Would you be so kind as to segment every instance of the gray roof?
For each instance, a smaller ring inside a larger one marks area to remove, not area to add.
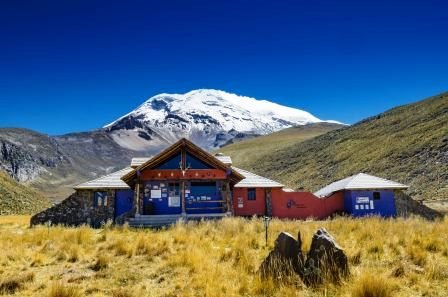
[[[152,158],[153,157],[140,157],[136,158],[132,158],[130,167],[137,167],[143,164]]]
[[[227,165],[231,165],[232,163],[231,157],[230,156],[220,155],[214,155],[214,157],[223,163]]]
[[[408,186],[392,181],[378,177],[362,173],[360,173],[335,182],[334,182],[327,186],[314,193],[317,197],[326,197],[330,195],[335,192],[342,190],[350,190],[373,189],[407,189]]]
[[[234,170],[245,177],[245,179],[244,179],[235,185],[235,187],[264,187],[268,188],[279,187],[284,187],[284,185],[277,182],[264,177],[260,176],[248,171],[238,168],[232,166],[233,171]]]
[[[74,187],[74,189],[107,189],[128,189],[130,188],[125,182],[121,180],[121,177],[135,169],[128,167],[115,172],[110,174],[81,184]]]

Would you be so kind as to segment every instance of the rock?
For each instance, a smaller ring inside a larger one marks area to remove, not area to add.
[[[263,262],[261,265],[259,270],[263,278],[270,277],[277,279],[281,279],[295,273],[302,275],[303,273],[303,265],[304,261],[301,249],[301,243],[300,232],[297,240],[290,234],[285,232],[281,232],[275,242],[274,248]]]
[[[274,248],[266,258],[261,265],[259,271],[263,278],[271,277],[277,280],[281,280],[293,274],[298,274],[304,283],[309,286],[317,285],[327,281],[334,282],[338,282],[343,278],[349,275],[348,259],[343,250],[336,242],[334,238],[323,228],[319,228],[313,236],[310,249],[305,262],[301,247],[302,244],[300,232],[298,234],[298,240],[288,233],[284,232],[280,233],[275,242]]]
[[[325,281],[338,282],[349,274],[348,259],[343,250],[336,242],[334,238],[323,228],[320,228],[313,236],[311,246],[305,264],[303,279],[304,283],[308,285],[316,285],[324,282]]]

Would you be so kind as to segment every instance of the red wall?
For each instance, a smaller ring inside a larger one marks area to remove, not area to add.
[[[247,200],[247,188],[234,188],[232,197],[233,201],[234,214],[237,216],[246,216],[261,215],[265,215],[265,188],[256,188],[256,200]],[[240,198],[243,203],[238,203]],[[239,207],[242,205],[244,207]]]
[[[286,192],[278,188],[273,188],[271,193],[272,201],[272,214],[274,217],[304,219],[312,217],[319,219],[325,218],[336,212],[344,210],[344,201],[342,193],[337,193],[325,199],[321,199],[308,192]],[[260,215],[265,215],[265,188],[256,188],[257,193],[255,202],[247,200],[247,188],[234,188],[233,193],[233,203],[235,215],[245,216]],[[243,207],[239,207],[238,199],[242,197]]]
[[[325,199],[321,199],[309,192],[286,192],[282,191],[280,195],[273,196],[273,216],[281,218],[295,218],[304,219],[312,217],[312,218],[323,219],[338,211],[342,211],[344,208],[344,201],[342,195],[333,196]]]

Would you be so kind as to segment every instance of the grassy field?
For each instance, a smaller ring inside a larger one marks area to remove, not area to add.
[[[196,296],[350,296],[354,297],[371,296],[375,297],[400,296],[445,296],[448,289],[448,219],[431,223],[417,218],[385,220],[377,218],[358,219],[340,218],[324,221],[285,221],[275,220],[271,222],[269,244],[265,248],[263,223],[258,219],[230,218],[215,222],[179,224],[165,230],[136,230],[106,226],[102,229],[51,227],[27,228],[29,217],[0,217],[0,294],[14,294],[18,296]],[[295,234],[301,230],[305,251],[309,246],[312,235],[319,226],[324,226],[346,251],[350,260],[351,277],[339,285],[327,285],[316,288],[307,288],[297,279],[293,278],[281,284],[271,280],[263,281],[258,277],[257,268],[272,247],[276,236],[281,230]]]

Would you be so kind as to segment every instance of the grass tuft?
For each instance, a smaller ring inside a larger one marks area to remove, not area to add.
[[[64,284],[60,282],[55,282],[57,283],[53,283],[49,289],[47,296],[48,297],[81,297],[82,295],[80,291],[76,288],[72,286],[65,286]]]
[[[358,279],[355,284],[352,291],[352,297],[389,297],[393,296],[393,284],[387,279],[381,276],[373,274],[365,274]]]
[[[33,272],[28,273],[16,275],[7,276],[1,279],[0,282],[0,294],[13,294],[23,288],[25,283],[33,281],[35,276]]]

